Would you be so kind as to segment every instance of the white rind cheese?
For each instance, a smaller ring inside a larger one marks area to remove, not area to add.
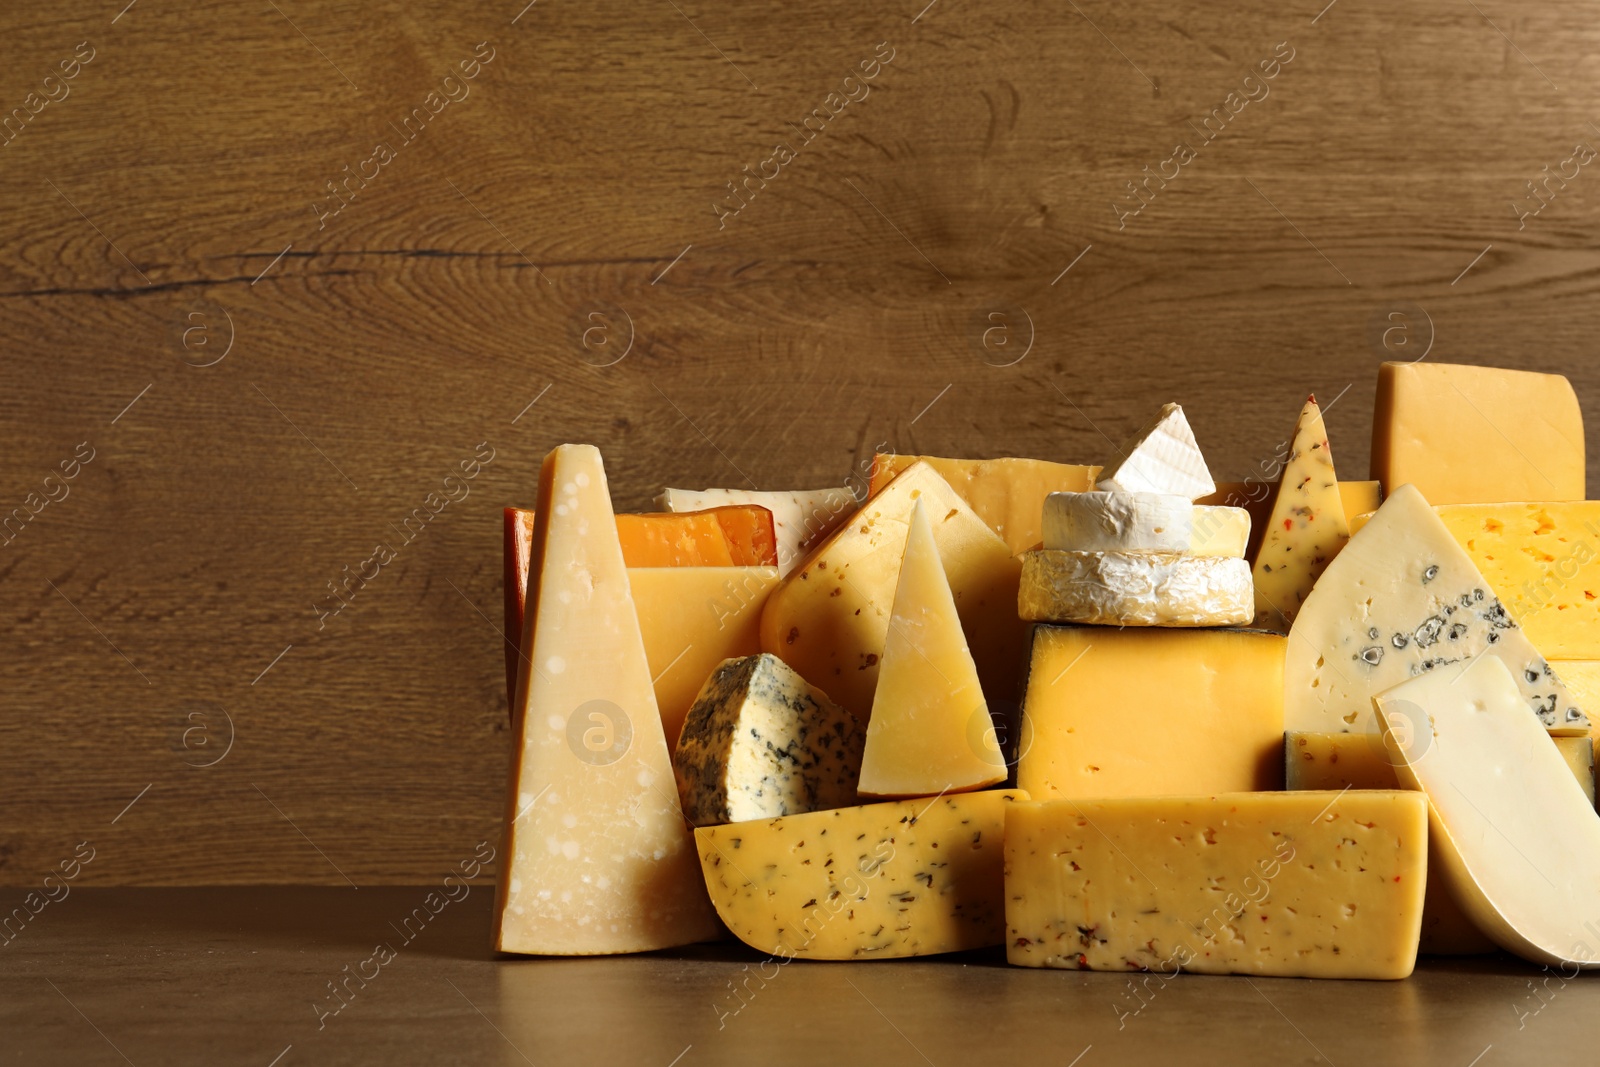
[[[1095,488],[1107,491],[1139,492],[1182,495],[1192,501],[1216,492],[1216,487],[1181,407],[1174,403],[1165,404],[1156,419],[1120,448],[1114,461],[1105,468]]]
[[[1254,596],[1249,564],[1241,558],[1203,557],[1166,553],[1076,552],[1041,550],[1024,554],[1019,599],[1019,616],[1028,621],[1128,626],[1231,626],[1250,622],[1254,614]]]
[[[1285,675],[1285,723],[1289,731],[1376,732],[1372,697],[1408,679],[1488,651],[1503,660],[1516,679],[1528,708],[1552,734],[1588,734],[1590,721],[1554,670],[1529,640],[1420,492],[1410,485],[1399,487],[1331,562],[1303,604],[1290,632]]]
[[[1199,555],[1244,557],[1250,530],[1250,514],[1243,508],[1195,505],[1186,497],[1168,494],[1098,491],[1049,494],[1044,503],[1042,548],[1054,550],[1120,552],[1166,552]]]
[[[688,714],[672,761],[685,816],[695,826],[770,818],[855,804],[864,740],[863,732],[855,719],[772,654],[725,660],[710,676]]]
[[[657,506],[674,513],[698,511],[721,506],[748,504],[766,508],[773,518],[780,576],[786,575],[800,565],[809,553],[858,508],[858,502],[849,487],[836,487],[807,491],[756,491],[721,489],[689,490],[667,488],[656,499]]]
[[[1515,678],[1501,659],[1484,654],[1462,664],[1453,664],[1379,694],[1375,700],[1403,783],[1427,794],[1434,840],[1443,861],[1441,872],[1474,924],[1504,949],[1536,963],[1600,967],[1600,821],[1556,747],[1528,714]]]

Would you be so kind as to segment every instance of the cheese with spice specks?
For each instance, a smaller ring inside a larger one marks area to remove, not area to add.
[[[695,832],[707,888],[721,919],[738,938],[756,950],[786,959],[853,960],[909,957],[995,946],[1004,939],[1003,862],[1004,811],[1028,795],[1017,790],[992,790],[928,799],[903,800],[760,821],[699,828]]]
[[[864,737],[858,722],[775,656],[761,654],[723,661],[710,675],[689,711],[672,760],[685,816],[695,826],[775,817],[855,804]]]
[[[1281,475],[1272,511],[1254,561],[1255,627],[1286,631],[1321,574],[1348,541],[1350,535],[1324,422],[1314,396],[1307,399],[1295,427],[1290,453]]]

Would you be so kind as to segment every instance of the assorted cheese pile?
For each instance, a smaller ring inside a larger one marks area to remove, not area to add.
[[[1171,403],[1103,465],[876,455],[863,500],[847,489],[788,492],[666,489],[655,514],[614,514],[599,452],[563,444],[545,458],[534,509],[505,511],[507,676],[514,740],[494,947],[510,953],[569,955],[644,952],[732,935],[781,959],[887,959],[1003,945],[1009,962],[1026,967],[1403,979],[1419,954],[1507,950],[1534,962],[1600,966],[1600,816],[1595,813],[1595,740],[1585,706],[1600,706],[1600,504],[1585,501],[1584,431],[1576,400],[1565,378],[1422,362],[1381,367],[1370,482],[1340,482],[1315,398],[1257,479],[1216,484],[1181,407]]]

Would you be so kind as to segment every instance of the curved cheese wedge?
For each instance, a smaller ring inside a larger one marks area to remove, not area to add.
[[[1042,550],[1025,553],[1017,608],[1023,620],[1122,626],[1232,626],[1250,622],[1254,614],[1254,594],[1248,562],[1240,558],[1202,557],[1170,553],[1077,552]]]
[[[695,833],[707,889],[721,919],[739,939],[759,951],[784,959],[855,960],[918,956],[999,945],[1004,937],[1003,839],[1006,808],[1028,795],[1016,790],[993,790],[927,799],[906,800],[696,829]]]
[[[1587,735],[1590,722],[1562,681],[1493,592],[1486,581],[1415,486],[1398,487],[1325,570],[1292,624],[1285,673],[1285,720],[1288,731],[1372,732],[1377,729],[1370,698],[1412,677],[1466,659],[1486,650],[1503,660],[1515,676],[1529,711],[1554,734]]]
[[[1502,659],[1484,655],[1431,672],[1376,696],[1375,701],[1403,783],[1428,795],[1431,823],[1444,861],[1442,872],[1474,923],[1502,948],[1536,963],[1600,967],[1600,819],[1538,722],[1528,714],[1519,686]]]

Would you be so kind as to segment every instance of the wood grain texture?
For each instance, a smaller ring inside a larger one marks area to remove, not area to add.
[[[1596,175],[1584,168],[1521,228],[1512,202],[1599,132],[1590,123],[1600,25],[1575,6],[1341,1],[1332,7],[1119,2],[906,5],[534,4],[200,3],[114,2],[67,14],[43,9],[0,15],[0,108],[18,107],[85,40],[95,57],[0,150],[0,493],[8,513],[85,441],[95,458],[0,551],[0,884],[30,884],[87,838],[100,850],[86,883],[427,882],[496,833],[507,754],[499,626],[499,507],[532,500],[539,457],[562,440],[601,446],[618,508],[642,508],[663,485],[839,485],[880,443],[907,452],[1096,462],[1164,400],[1181,399],[1218,477],[1241,477],[1274,453],[1309,390],[1323,400],[1340,469],[1364,474],[1378,361],[1415,355],[1560,372],[1600,411]],[[1282,41],[1294,58],[1210,141],[1194,130]],[[494,459],[409,543],[397,529],[483,442]],[[1120,229],[1114,202],[1183,140],[1195,156]],[[382,541],[397,554],[339,615],[318,621],[328,582],[361,567]],[[782,141],[795,155],[730,218],[713,206]],[[325,184],[362,167],[382,140],[393,154],[334,216]],[[427,99],[481,44],[494,55],[436,116]],[[792,128],[836,93],[862,90],[807,143]],[[1392,311],[1404,314],[1410,347],[1375,342]],[[844,84],[881,46],[894,57],[869,82]],[[415,107],[425,124],[408,142],[395,131]]]

